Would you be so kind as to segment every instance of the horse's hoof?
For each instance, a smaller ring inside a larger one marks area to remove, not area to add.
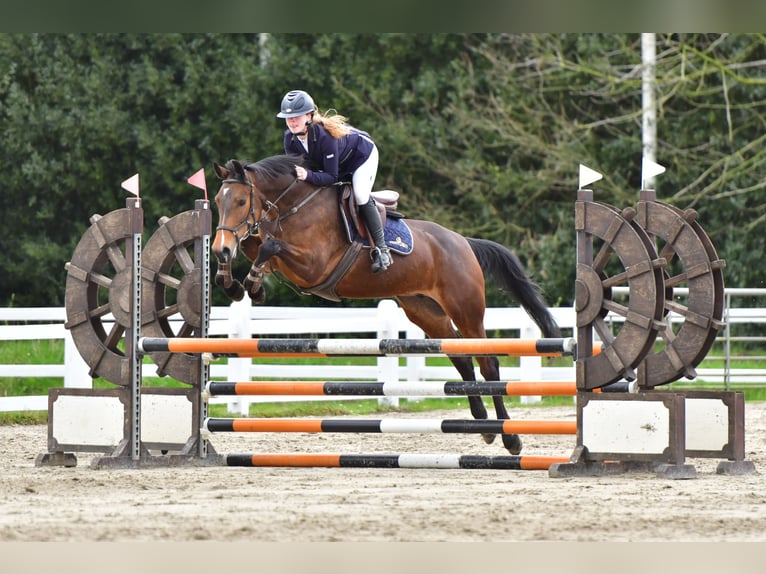
[[[518,434],[503,434],[502,439],[504,446],[512,455],[517,455],[521,453],[522,449],[522,441]]]
[[[483,441],[487,444],[491,444],[495,441],[496,435],[492,434],[482,434]]]
[[[265,303],[266,299],[266,293],[264,288],[260,287],[255,293],[249,292],[249,296],[252,302],[257,305]]]
[[[229,298],[235,301],[241,301],[244,297],[245,292],[243,287],[241,283],[237,281],[228,288],[224,288],[224,291]]]

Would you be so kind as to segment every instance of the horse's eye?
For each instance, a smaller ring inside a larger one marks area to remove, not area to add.
[[[241,199],[238,201],[238,205],[241,207],[245,205],[246,204],[246,200],[245,199]]]

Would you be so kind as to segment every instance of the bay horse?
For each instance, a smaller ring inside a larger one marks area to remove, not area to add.
[[[300,156],[278,155],[249,164],[230,159],[224,167],[214,162],[215,173],[223,181],[215,197],[219,220],[212,246],[218,265],[215,281],[230,297],[240,300],[246,290],[255,302],[262,303],[265,296],[263,284],[264,273],[275,272],[305,293],[313,293],[332,300],[348,298],[395,298],[410,321],[419,326],[429,338],[485,338],[485,274],[517,300],[539,327],[544,337],[560,337],[559,328],[542,298],[538,287],[525,272],[519,260],[511,250],[493,241],[465,237],[434,222],[406,219],[412,238],[412,252],[405,256],[393,255],[394,262],[385,272],[373,275],[369,258],[361,255],[360,242],[350,240],[339,204],[339,186],[318,187],[297,178],[295,167],[303,162]],[[231,264],[240,249],[253,264],[243,285],[231,276]],[[476,357],[484,380],[497,381],[500,377],[498,358],[492,356]],[[464,381],[475,381],[473,357],[448,357]],[[470,411],[475,419],[487,419],[487,412],[481,396],[468,396]],[[502,434],[503,445],[512,454],[519,454],[523,445],[516,434]],[[492,396],[497,419],[509,419],[502,396]],[[482,435],[487,443],[492,443],[496,435]]]

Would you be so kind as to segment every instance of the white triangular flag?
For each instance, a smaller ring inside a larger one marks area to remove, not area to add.
[[[139,174],[137,173],[132,176],[121,183],[121,187],[130,193],[131,193],[137,197],[139,196]]]
[[[642,159],[642,188],[646,188],[646,182],[652,179],[656,176],[666,171],[666,168],[659,164],[644,157]]]
[[[587,167],[582,164],[579,164],[579,189],[583,189],[587,185],[603,178],[603,175],[598,172]]]

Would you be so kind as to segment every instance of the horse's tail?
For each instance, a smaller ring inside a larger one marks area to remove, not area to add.
[[[551,338],[557,338],[561,336],[559,328],[541,295],[539,287],[531,280],[524,270],[517,256],[509,249],[493,241],[475,238],[466,238],[472,249],[485,275],[490,277],[499,288],[510,293],[521,305],[540,328],[544,337]]]

